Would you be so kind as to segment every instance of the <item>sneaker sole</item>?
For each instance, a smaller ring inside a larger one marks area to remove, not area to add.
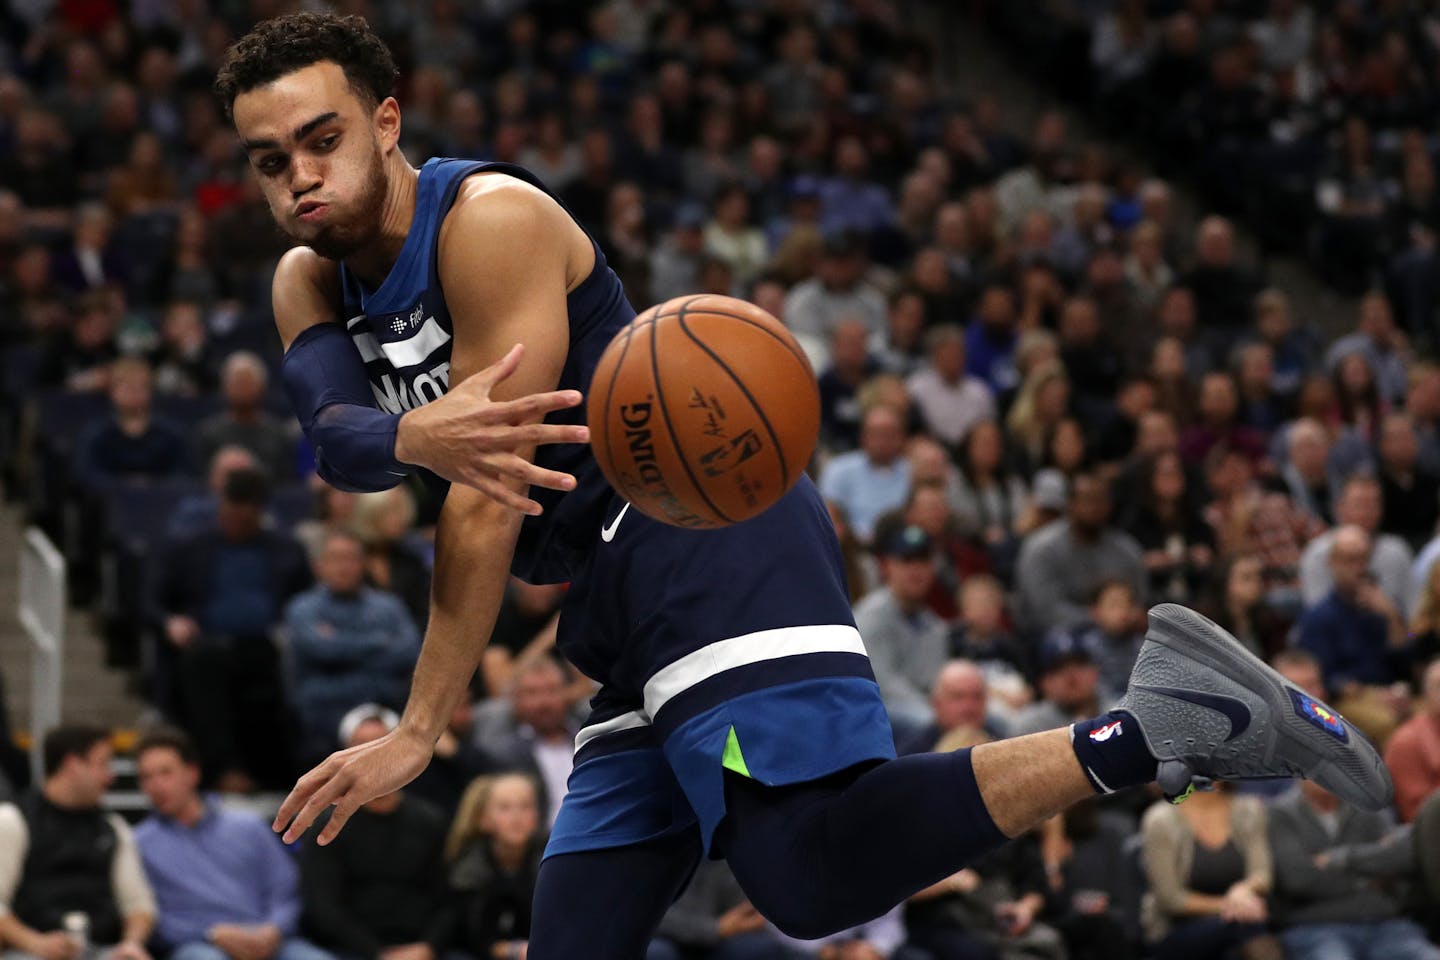
[[[1392,805],[1394,788],[1388,769],[1371,743],[1334,709],[1304,693],[1256,657],[1218,625],[1192,610],[1171,603],[1150,609],[1148,635],[1137,660],[1126,695],[1118,706],[1152,722],[1140,722],[1141,732],[1153,754],[1160,760],[1179,760],[1201,775],[1223,780],[1302,775],[1349,802],[1366,809],[1381,810]]]

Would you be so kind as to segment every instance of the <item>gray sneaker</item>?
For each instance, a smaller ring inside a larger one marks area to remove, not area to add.
[[[1149,630],[1131,675],[1127,692],[1114,709],[1129,711],[1138,722],[1151,753],[1158,759],[1161,790],[1177,802],[1205,779],[1237,780],[1284,776],[1309,778],[1348,802],[1376,811],[1391,806],[1394,785],[1383,761],[1369,741],[1334,709],[1312,698],[1255,657],[1221,627],[1193,611],[1174,604],[1161,604],[1149,610]]]

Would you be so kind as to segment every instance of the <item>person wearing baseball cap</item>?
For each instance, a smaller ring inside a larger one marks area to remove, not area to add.
[[[1019,714],[1013,727],[1013,735],[1023,735],[1073,723],[1078,718],[1098,715],[1106,706],[1100,702],[1099,673],[1095,659],[1095,652],[1085,636],[1058,628],[1048,634],[1041,643],[1038,656],[1039,674],[1037,688],[1042,698]]]
[[[936,576],[933,542],[921,527],[910,524],[879,532],[876,545],[883,585],[863,598],[855,609],[856,623],[866,647],[887,710],[898,740],[931,723],[934,718],[929,699],[930,687],[948,655],[948,633],[945,623],[928,607],[927,599]]]

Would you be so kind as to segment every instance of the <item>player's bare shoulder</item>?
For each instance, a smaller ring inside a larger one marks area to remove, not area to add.
[[[462,234],[463,255],[484,262],[563,266],[567,292],[588,276],[595,264],[594,249],[587,235],[552,197],[533,185],[499,171],[479,173],[464,179],[439,234],[439,249],[443,264],[454,233]]]
[[[272,282],[272,305],[278,332],[285,347],[303,330],[318,323],[337,321],[343,303],[338,264],[321,256],[308,246],[295,246],[285,253],[278,262]]]

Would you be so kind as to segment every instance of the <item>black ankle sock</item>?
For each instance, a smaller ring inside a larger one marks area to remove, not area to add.
[[[1157,761],[1148,750],[1136,719],[1127,711],[1113,711],[1090,720],[1077,722],[1071,726],[1071,740],[1075,754],[1096,792],[1104,794],[1154,781],[1157,770]]]

